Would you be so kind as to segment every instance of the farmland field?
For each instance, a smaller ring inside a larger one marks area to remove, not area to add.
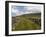
[[[17,31],[30,30],[37,30],[41,29],[41,13],[32,13],[30,14],[25,14],[20,16],[16,16],[12,17],[12,31]]]

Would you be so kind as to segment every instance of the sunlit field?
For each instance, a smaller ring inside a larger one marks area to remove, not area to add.
[[[41,28],[41,13],[32,13],[30,14],[25,14],[20,16],[16,16],[12,17],[12,31],[17,31],[30,30],[40,30]]]

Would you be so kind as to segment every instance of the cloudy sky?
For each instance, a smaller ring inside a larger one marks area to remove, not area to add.
[[[11,8],[12,16],[17,16],[25,14],[34,13],[36,13],[37,11],[37,13],[41,11],[41,6],[18,6],[12,5],[12,10]]]

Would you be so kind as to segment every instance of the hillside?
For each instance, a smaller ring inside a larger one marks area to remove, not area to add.
[[[12,31],[16,31],[23,30],[37,30],[41,29],[41,13],[33,13],[29,14],[25,14],[20,16],[12,17]]]

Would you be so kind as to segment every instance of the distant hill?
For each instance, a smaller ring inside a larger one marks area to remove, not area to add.
[[[42,14],[40,13],[32,13],[28,14],[24,14],[20,16],[32,16],[35,15],[33,16],[37,15],[40,16]]]
[[[40,17],[41,13],[29,13],[31,14],[27,14],[19,15],[20,16],[28,16],[35,15],[33,16],[38,15],[39,15]],[[11,17],[16,17],[18,16],[15,16],[15,13],[14,16]]]

